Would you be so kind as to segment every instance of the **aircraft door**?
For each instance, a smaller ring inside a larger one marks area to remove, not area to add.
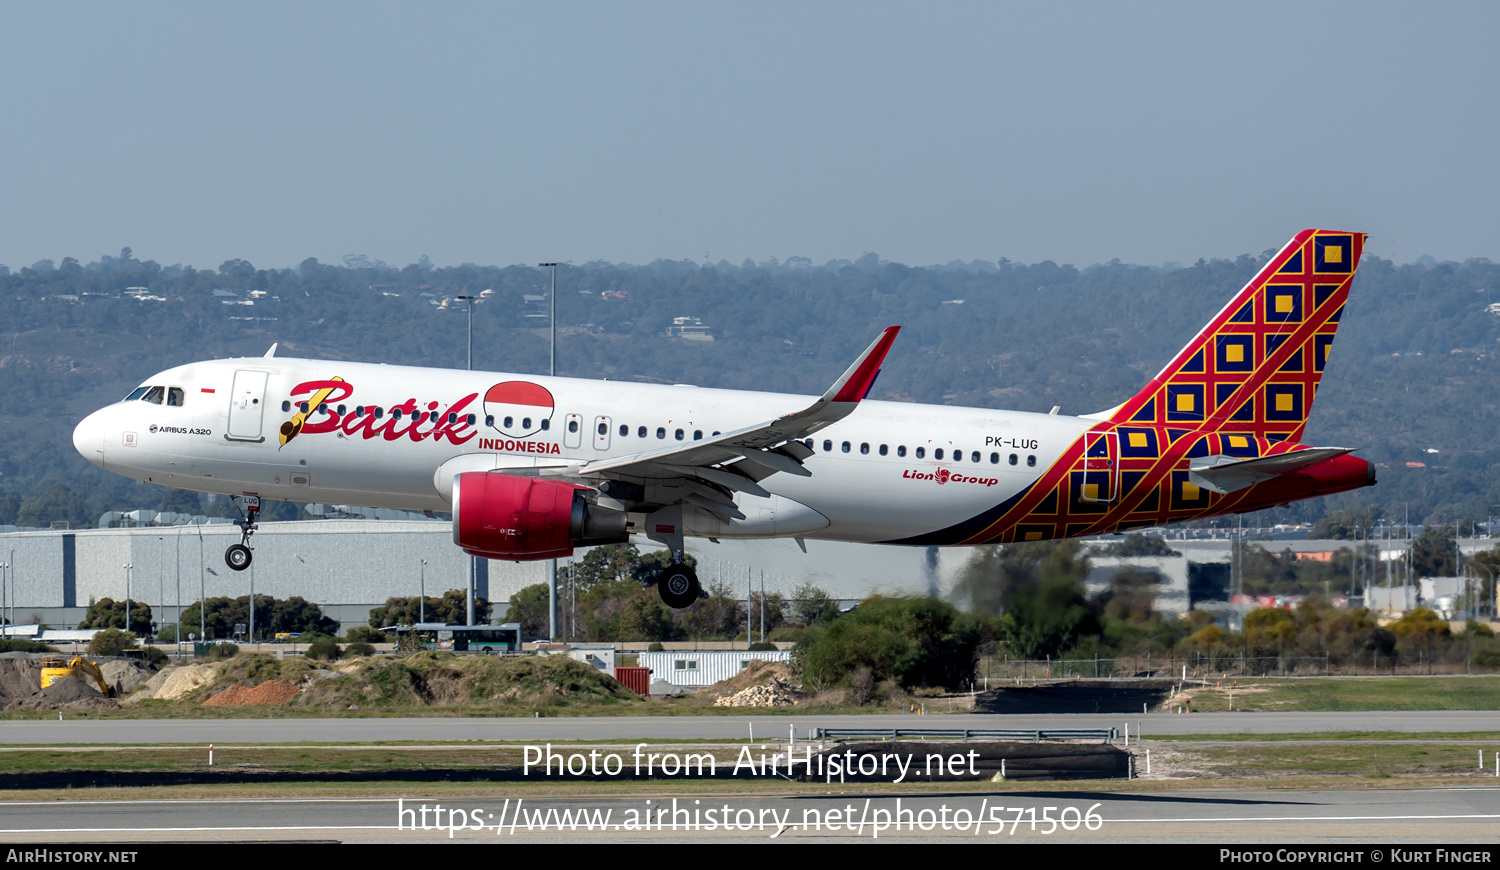
[[[231,401],[226,438],[232,440],[260,442],[264,440],[262,430],[265,390],[269,373],[261,371],[240,370],[236,371],[231,392]]]
[[[593,444],[595,449],[599,451],[606,451],[610,448],[612,419],[607,416],[600,416],[595,418]]]
[[[1117,495],[1119,478],[1118,455],[1118,436],[1116,432],[1085,433],[1084,471],[1082,491],[1078,500],[1086,502],[1112,502]]]
[[[566,449],[576,449],[581,446],[582,434],[582,418],[578,413],[566,414],[563,442]]]

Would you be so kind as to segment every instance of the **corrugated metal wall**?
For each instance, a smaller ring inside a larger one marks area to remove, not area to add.
[[[791,651],[688,651],[644,652],[639,654],[639,665],[651,669],[653,681],[661,680],[680,686],[708,686],[737,675],[748,661],[786,662],[790,660]]]

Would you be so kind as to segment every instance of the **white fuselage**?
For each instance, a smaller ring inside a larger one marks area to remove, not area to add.
[[[181,489],[283,500],[450,512],[452,474],[461,471],[569,466],[650,451],[769,421],[810,404],[809,396],[271,357],[196,363],[164,371],[144,382],[145,395],[106,407],[82,421],[74,434],[75,446],[89,460],[114,473]],[[812,436],[807,478],[779,472],[760,481],[773,498],[736,494],[744,520],[686,519],[688,534],[717,537],[794,537],[863,542],[895,541],[943,529],[991,509],[1033,483],[1094,421],[1074,417],[866,400],[849,416]],[[301,404],[321,397],[323,410],[310,403],[301,428],[283,443],[283,426],[293,428]]]

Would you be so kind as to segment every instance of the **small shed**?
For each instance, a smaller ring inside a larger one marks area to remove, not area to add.
[[[645,652],[639,654],[639,665],[651,669],[651,680],[661,680],[680,686],[708,686],[733,677],[754,661],[789,662],[791,650],[759,651],[735,650],[713,650],[685,651]]]

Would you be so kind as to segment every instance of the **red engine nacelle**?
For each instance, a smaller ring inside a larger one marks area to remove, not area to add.
[[[472,555],[515,561],[524,561],[571,556],[575,546],[618,542],[626,539],[626,514],[589,503],[584,495],[588,488],[554,481],[489,472],[474,472],[457,475],[454,485],[453,514],[453,542]]]

